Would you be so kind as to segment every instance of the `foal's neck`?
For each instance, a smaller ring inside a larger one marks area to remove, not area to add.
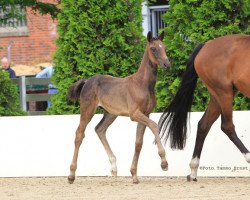
[[[138,70],[135,74],[136,77],[145,84],[146,83],[155,84],[157,75],[157,65],[152,63],[149,58],[147,50],[144,53],[143,58],[141,62],[140,66]]]

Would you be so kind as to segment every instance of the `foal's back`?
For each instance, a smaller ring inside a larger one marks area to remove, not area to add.
[[[129,77],[124,78],[120,78],[107,75],[95,75],[87,81],[82,89],[81,96],[81,98],[80,96],[82,102],[90,101],[90,99],[98,106],[100,106],[110,113],[116,115],[123,115],[127,116],[128,114],[128,104],[129,86],[129,82],[131,81]]]

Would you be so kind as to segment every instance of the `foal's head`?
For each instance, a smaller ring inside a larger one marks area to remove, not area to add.
[[[162,43],[164,36],[164,32],[161,33],[157,38],[153,38],[151,32],[148,32],[147,37],[148,42],[147,47],[148,54],[150,61],[154,64],[159,65],[163,68],[167,69],[170,68],[170,62],[166,54],[166,48],[164,44]]]

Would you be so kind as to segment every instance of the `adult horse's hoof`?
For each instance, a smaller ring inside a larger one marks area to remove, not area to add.
[[[76,178],[72,176],[68,176],[68,182],[69,184],[73,184],[73,183],[75,179]]]
[[[195,178],[191,178],[191,176],[189,174],[187,177],[187,181],[190,182],[192,181],[197,182],[197,179]]]

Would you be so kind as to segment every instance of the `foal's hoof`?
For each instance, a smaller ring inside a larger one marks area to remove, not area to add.
[[[189,174],[187,177],[187,181],[190,182],[192,181],[197,182],[197,179],[195,178],[191,178],[191,176]]]
[[[140,181],[136,178],[137,179],[133,179],[133,184],[139,184]]]
[[[117,171],[115,171],[111,170],[111,175],[115,177],[117,177]]]
[[[168,163],[164,163],[160,165],[162,166],[161,167],[163,171],[167,171],[168,169]]]
[[[72,176],[68,176],[68,182],[69,184],[73,184],[73,183],[75,179],[76,178]]]

